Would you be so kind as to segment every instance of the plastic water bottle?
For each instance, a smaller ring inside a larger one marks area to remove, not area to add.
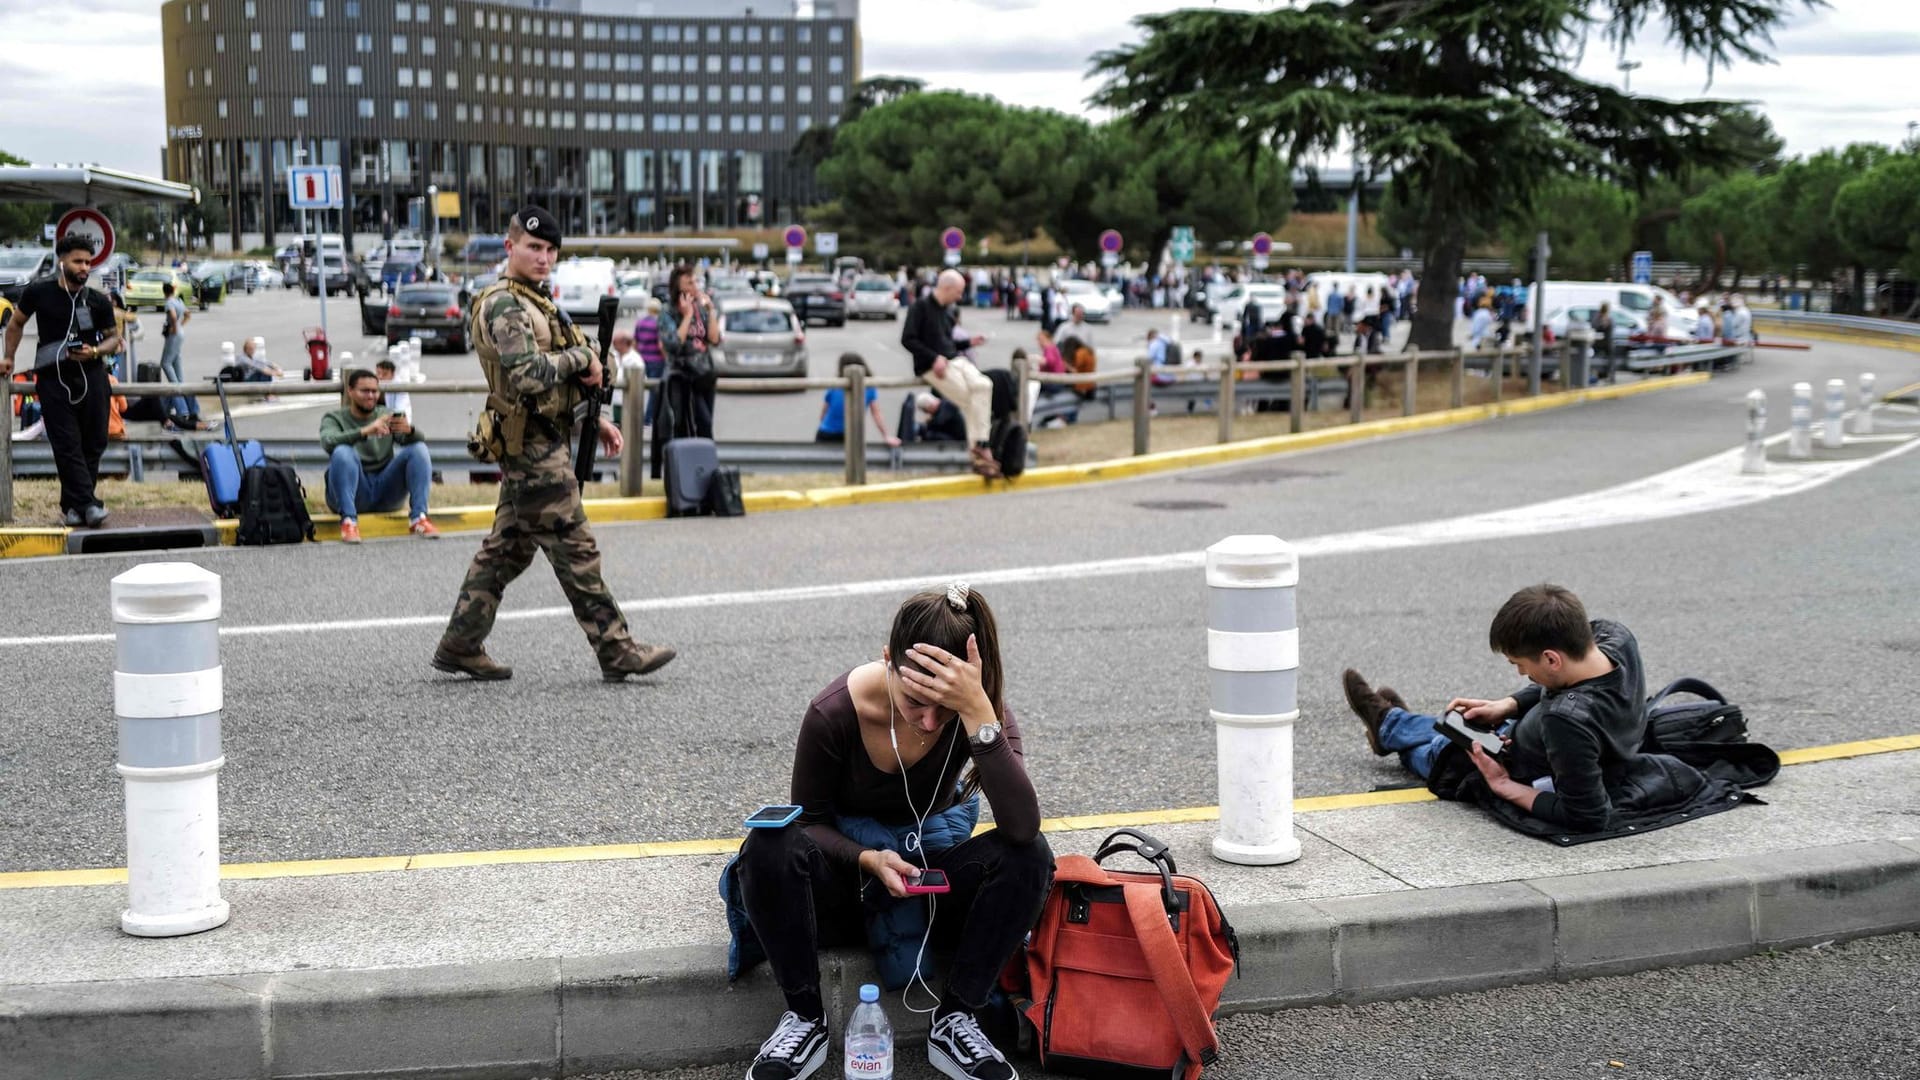
[[[860,1004],[853,1012],[846,1031],[844,1049],[844,1075],[847,1080],[891,1080],[893,1073],[893,1032],[885,1013],[879,1002],[880,988],[874,984],[863,984],[860,989]]]

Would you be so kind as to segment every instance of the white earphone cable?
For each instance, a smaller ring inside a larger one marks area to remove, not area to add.
[[[917,856],[924,870],[929,868],[922,840],[925,821],[938,799],[940,782],[944,781],[958,743],[957,739],[950,743],[948,755],[938,775],[925,812],[920,812],[913,801],[897,739],[897,720],[893,697],[890,665],[883,659],[883,679],[886,683],[889,703],[889,737],[896,759],[909,812],[915,814],[916,825],[908,840],[909,850]],[[902,1006],[910,1012],[930,1016],[937,1012],[940,997],[925,980],[921,970],[937,911],[937,895],[929,893],[925,895],[928,902],[927,926],[915,957],[913,974],[902,991]],[[935,1002],[925,1010],[911,1005],[910,995],[916,982]]]

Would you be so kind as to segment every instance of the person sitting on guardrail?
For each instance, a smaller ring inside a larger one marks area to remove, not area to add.
[[[846,439],[846,390],[835,386],[825,392],[821,416],[816,433],[816,443],[844,443]],[[888,435],[886,425],[878,404],[878,389],[867,385],[864,396],[864,402],[883,441],[890,447],[901,446],[901,438]],[[867,368],[863,358],[857,353],[846,353],[839,358],[839,374],[845,379],[853,367]]]
[[[345,543],[360,543],[359,512],[381,512],[396,509],[404,498],[409,503],[410,534],[436,540],[440,533],[427,516],[433,465],[426,440],[404,413],[393,413],[380,403],[381,382],[373,371],[355,368],[345,376],[348,405],[323,416],[320,427],[320,444],[329,455],[325,486],[325,503],[341,517],[340,536]]]
[[[1675,815],[1695,817],[1740,803],[1738,789],[1668,755],[1642,753],[1647,727],[1647,686],[1637,640],[1625,626],[1612,620],[1590,620],[1578,596],[1561,586],[1544,584],[1521,588],[1506,601],[1491,623],[1488,641],[1529,683],[1522,690],[1497,700],[1455,696],[1444,711],[1461,715],[1467,728],[1494,733],[1503,749],[1493,754],[1471,742],[1462,758],[1456,739],[1438,732],[1435,717],[1415,712],[1390,686],[1374,687],[1354,669],[1344,671],[1343,684],[1348,705],[1362,722],[1368,747],[1379,757],[1397,753],[1403,765],[1442,797],[1476,800],[1504,824],[1535,835],[1616,834],[1672,823]]]
[[[1719,332],[1711,305],[1702,302],[1697,309],[1697,319],[1695,328],[1694,339],[1695,343],[1711,343],[1717,341]]]
[[[1753,339],[1753,327],[1751,311],[1746,307],[1743,295],[1734,292],[1727,299],[1727,307],[1722,319],[1721,336],[1725,341],[1735,344],[1750,344]]]
[[[730,980],[765,956],[786,1007],[748,1072],[749,1080],[804,1080],[824,1066],[831,1052],[818,952],[821,945],[864,939],[873,946],[881,980],[891,988],[927,982],[920,968],[935,946],[952,957],[928,1033],[928,1062],[953,1080],[1006,1080],[1017,1075],[978,1024],[975,1013],[986,1007],[1000,972],[1034,925],[1050,887],[1054,860],[1040,826],[1039,800],[1025,766],[1022,731],[1006,701],[1001,650],[994,615],[980,594],[959,583],[911,597],[898,609],[880,656],[837,677],[813,698],[800,722],[789,789],[799,817],[779,827],[752,828],[720,883],[735,937],[728,964]],[[930,868],[945,874],[945,892],[924,902],[912,893]],[[993,826],[974,835],[981,795],[992,809]]]
[[[901,342],[912,356],[915,374],[955,405],[964,418],[973,471],[987,478],[999,477],[1000,471],[988,446],[992,411],[993,384],[971,361],[962,356],[952,331],[952,309],[965,292],[966,278],[950,268],[940,273],[933,289],[914,302],[904,321]]]

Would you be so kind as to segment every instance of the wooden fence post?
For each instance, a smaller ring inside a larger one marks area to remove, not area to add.
[[[644,470],[642,454],[646,390],[646,377],[643,368],[632,368],[625,372],[622,389],[623,403],[621,421],[623,444],[620,460],[620,490],[622,497],[632,498],[641,495]]]
[[[1417,410],[1417,387],[1419,359],[1416,351],[1403,366],[1404,374],[1403,399],[1403,416],[1413,416]]]
[[[845,482],[849,485],[866,485],[866,419],[865,396],[867,371],[863,363],[848,366],[846,373],[848,385],[844,405]]]
[[[1302,358],[1293,360],[1293,367],[1290,379],[1289,428],[1291,433],[1298,434],[1303,431],[1307,396],[1306,385],[1311,377],[1306,359]]]
[[[1133,418],[1134,422],[1133,455],[1139,456],[1149,453],[1150,438],[1149,431],[1152,402],[1151,395],[1151,359],[1143,356],[1136,359]]]
[[[1218,412],[1218,442],[1223,444],[1232,441],[1234,420],[1237,409],[1235,401],[1237,386],[1237,375],[1233,356],[1224,357],[1217,404]]]
[[[1457,409],[1463,407],[1464,403],[1465,383],[1465,353],[1464,348],[1453,350],[1451,400],[1451,407]]]

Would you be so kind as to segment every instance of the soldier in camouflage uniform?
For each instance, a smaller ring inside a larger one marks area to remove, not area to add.
[[[471,330],[482,367],[493,390],[486,405],[495,438],[475,441],[490,444],[504,475],[493,529],[472,561],[447,629],[431,661],[434,668],[483,680],[510,679],[511,668],[492,659],[484,649],[506,586],[529,566],[536,551],[544,552],[595,652],[607,682],[655,671],[676,656],[672,649],[633,642],[622,614],[602,578],[600,556],[585,515],[571,460],[569,435],[580,387],[600,387],[604,376],[596,351],[548,298],[545,285],[562,240],[557,225],[547,211],[530,206],[514,216],[507,233],[508,264],[501,280],[475,298]],[[609,457],[621,450],[620,430],[603,418],[599,437]]]

